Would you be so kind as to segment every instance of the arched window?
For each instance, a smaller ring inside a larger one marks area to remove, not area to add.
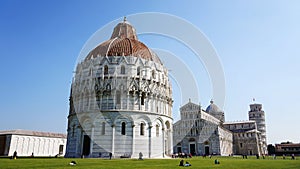
[[[102,128],[101,134],[104,135],[105,135],[105,122],[102,122],[102,126],[101,130]]]
[[[159,137],[159,125],[157,123],[156,128],[156,137]]]
[[[166,121],[165,124],[168,130],[169,129],[170,129],[171,126],[170,125],[169,121]]]
[[[123,64],[121,67],[121,74],[125,74],[125,66]]]
[[[107,75],[108,73],[108,66],[106,64],[104,67],[104,75]]]
[[[156,76],[155,70],[152,70],[152,78],[154,78],[155,80]]]
[[[144,135],[144,125],[146,124],[142,123],[140,125],[140,135]]]
[[[126,134],[126,123],[124,122],[122,122],[121,127],[121,134],[124,135]]]
[[[140,67],[137,67],[137,76],[141,75],[140,74]]]

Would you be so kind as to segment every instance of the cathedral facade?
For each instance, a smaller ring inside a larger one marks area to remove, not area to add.
[[[103,157],[107,156],[111,153],[113,157],[125,157],[138,158],[141,152],[144,158],[163,158],[172,153],[173,145],[172,126],[173,122],[172,117],[172,90],[168,76],[168,72],[157,55],[143,43],[139,41],[134,28],[125,20],[118,24],[114,29],[110,39],[102,43],[92,50],[82,62],[78,63],[71,87],[70,102],[70,109],[68,117],[68,125],[67,144],[65,157]]]
[[[265,115],[261,104],[250,104],[249,120],[245,121],[231,122],[225,122],[224,112],[215,105],[212,100],[211,103],[204,111],[201,106],[190,102],[180,108],[181,119],[174,124],[173,135],[174,153],[185,153],[195,155],[263,155],[267,154],[266,132],[265,125]]]

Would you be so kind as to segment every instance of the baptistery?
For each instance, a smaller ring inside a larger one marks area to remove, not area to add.
[[[116,25],[109,40],[103,42],[90,51],[84,59],[78,63],[75,69],[75,74],[72,80],[70,96],[69,100],[70,106],[68,118],[66,157],[82,157],[103,158],[111,156],[114,158],[137,158],[142,154],[144,158],[162,158],[167,157],[173,153],[172,136],[172,125],[173,121],[172,116],[172,89],[168,74],[168,70],[163,64],[158,55],[149,48],[143,43],[139,41],[135,29],[125,18],[124,20]]]

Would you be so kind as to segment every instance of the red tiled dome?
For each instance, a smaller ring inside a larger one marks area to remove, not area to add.
[[[111,37],[109,40],[102,43],[95,48],[87,55],[86,60],[88,60],[92,58],[96,58],[98,56],[132,56],[139,57],[143,59],[153,61],[161,64],[161,62],[157,55],[149,49],[146,45],[139,41],[138,42],[137,36],[135,30],[129,23],[124,20],[124,22],[120,23],[115,27]]]

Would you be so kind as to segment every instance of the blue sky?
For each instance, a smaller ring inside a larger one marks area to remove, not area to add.
[[[224,70],[226,84],[225,117],[227,121],[246,120],[252,98],[256,98],[256,102],[262,103],[266,114],[267,131],[268,143],[276,143],[287,141],[300,142],[299,122],[300,116],[297,106],[300,99],[300,80],[299,76],[300,68],[300,49],[299,45],[300,33],[300,2],[296,1],[192,1],[185,2],[181,1],[111,1],[34,1],[9,0],[0,2],[0,74],[1,78],[0,89],[0,110],[1,114],[0,123],[0,130],[11,129],[25,129],[58,132],[66,132],[69,90],[76,60],[81,49],[87,40],[99,29],[109,22],[132,14],[144,12],[159,12],[168,13],[183,18],[196,26],[206,35],[217,51]],[[174,53],[180,57],[185,58],[192,54],[175,42],[165,38],[144,35],[139,39],[152,48],[165,49]],[[211,83],[203,65],[199,65],[201,71],[196,78],[199,83],[200,100],[194,100],[206,107],[212,97]],[[181,101],[177,101],[173,110],[173,114],[178,114],[178,107],[189,101],[186,99]]]

